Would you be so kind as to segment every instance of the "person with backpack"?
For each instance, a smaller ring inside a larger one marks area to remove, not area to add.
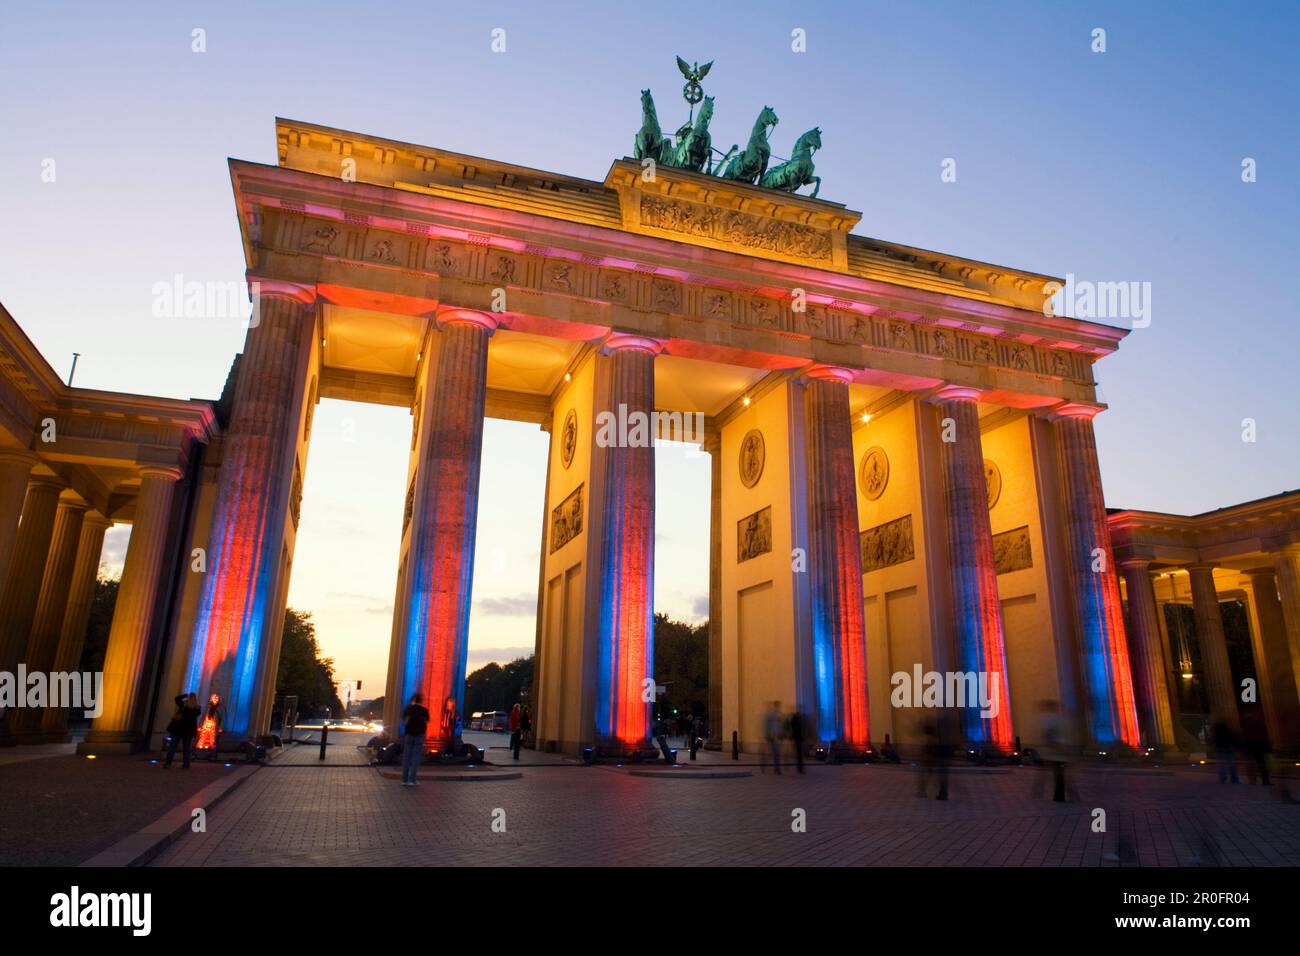
[[[168,770],[172,764],[178,744],[182,744],[182,769],[189,769],[193,742],[196,735],[198,722],[201,711],[196,694],[191,692],[187,695],[182,694],[175,697],[176,709],[167,727],[168,745],[163,767]]]
[[[403,765],[402,786],[417,786],[418,769],[423,759],[425,748],[425,738],[431,717],[427,708],[422,705],[422,694],[417,693],[412,695],[410,703],[403,713]]]

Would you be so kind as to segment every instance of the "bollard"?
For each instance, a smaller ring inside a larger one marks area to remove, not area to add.
[[[732,739],[732,760],[739,760],[738,731],[733,730]]]
[[[328,731],[328,724],[327,722],[322,726],[319,756],[319,761],[324,761],[326,758],[326,751]]]

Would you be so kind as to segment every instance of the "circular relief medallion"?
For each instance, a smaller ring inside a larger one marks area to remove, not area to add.
[[[887,485],[889,476],[889,461],[883,448],[875,446],[868,449],[861,462],[859,472],[859,480],[862,493],[867,500],[873,501],[881,497]]]
[[[984,459],[983,464],[986,483],[988,508],[991,510],[999,500],[1002,488],[1002,478],[998,466],[990,460]]]
[[[748,488],[752,488],[757,483],[761,476],[765,465],[765,443],[761,432],[754,428],[746,434],[741,444],[739,460],[739,471],[742,484]]]
[[[562,445],[561,450],[562,466],[567,469],[570,465],[573,459],[577,443],[577,426],[576,413],[575,409],[570,409],[565,418],[561,436]]]

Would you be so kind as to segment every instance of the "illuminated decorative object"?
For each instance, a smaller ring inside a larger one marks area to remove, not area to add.
[[[738,562],[743,562],[772,551],[771,507],[768,506],[738,521],[737,526],[738,548]]]
[[[762,433],[757,429],[752,429],[744,437],[741,444],[739,459],[739,472],[742,484],[747,488],[753,488],[760,479],[764,469],[766,454],[765,443]]]
[[[864,574],[872,571],[913,560],[915,556],[912,519],[910,514],[860,532],[862,570]]]
[[[1031,568],[1033,564],[1032,549],[1027,525],[993,535],[993,543],[995,570],[998,575]]]
[[[583,531],[583,499],[584,485],[580,485],[552,510],[550,534],[550,553],[553,553],[578,536]]]
[[[565,417],[561,435],[561,460],[563,468],[568,469],[572,463],[577,445],[577,432],[578,428],[576,410],[571,408]]]
[[[988,509],[992,510],[999,500],[1002,489],[1002,476],[996,463],[988,459],[984,459],[983,465],[987,494]]]
[[[869,501],[875,501],[882,496],[888,484],[890,469],[889,459],[882,447],[874,446],[867,450],[861,461],[858,474],[858,480],[863,496]]]

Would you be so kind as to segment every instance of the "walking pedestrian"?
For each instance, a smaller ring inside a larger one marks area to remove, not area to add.
[[[426,732],[431,718],[429,711],[422,703],[422,695],[418,693],[412,695],[410,702],[402,715],[403,753],[403,771],[402,782],[403,786],[417,786],[418,778],[418,769],[423,758]]]
[[[803,774],[804,770],[803,754],[804,742],[803,717],[800,711],[797,709],[791,713],[790,722],[790,733],[794,749],[798,773]]]
[[[198,722],[201,710],[196,693],[178,695],[175,699],[177,708],[168,727],[168,746],[163,769],[168,769],[172,764],[178,744],[182,745],[182,769],[189,769],[193,742],[197,732]]]
[[[520,704],[515,702],[509,714],[510,746],[514,760],[518,762],[520,752],[522,729],[522,716]]]
[[[780,701],[773,701],[765,716],[764,723],[764,734],[769,750],[775,773],[781,775],[780,760],[780,739],[782,734],[784,721],[780,708]]]

